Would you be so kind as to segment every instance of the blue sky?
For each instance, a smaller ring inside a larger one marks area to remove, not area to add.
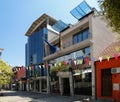
[[[27,42],[27,38],[25,35],[26,32],[29,28],[32,23],[44,13],[46,13],[52,17],[58,20],[60,19],[66,23],[71,23],[73,24],[78,21],[70,14],[70,12],[71,10],[76,7],[79,3],[83,1],[84,0],[0,0],[0,48],[4,48],[4,50],[2,52],[2,56],[1,56],[4,61],[13,66],[20,66],[25,65],[25,43]],[[97,10],[98,8],[97,0],[86,0],[86,1],[91,7],[95,7]]]

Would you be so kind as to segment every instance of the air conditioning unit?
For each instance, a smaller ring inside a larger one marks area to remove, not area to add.
[[[111,73],[114,74],[120,73],[120,67],[116,67],[118,68],[113,68],[111,69]]]

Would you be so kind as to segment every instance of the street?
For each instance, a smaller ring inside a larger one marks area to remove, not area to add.
[[[86,100],[91,97],[88,96],[83,96],[79,95],[71,96],[63,96],[59,94],[55,94],[55,93],[53,94],[49,93],[51,94],[37,93],[32,92],[20,91],[9,91],[4,90],[2,91],[3,95],[4,96],[0,96],[0,102],[113,102],[115,101],[107,100],[94,100],[90,99],[90,101]]]
[[[70,96],[62,96],[58,94],[43,94],[30,92],[22,91],[3,91],[3,94],[5,95],[1,96],[0,97],[0,102],[83,102],[79,100],[82,100],[83,97],[73,96],[74,97]]]

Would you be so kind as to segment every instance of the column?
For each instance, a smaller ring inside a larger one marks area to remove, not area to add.
[[[34,80],[34,92],[36,92],[36,80]]]
[[[48,67],[49,69],[47,61],[46,62],[47,74],[47,79],[46,77],[47,85],[47,93],[50,93],[50,81],[49,78],[50,80],[49,75]]]
[[[93,64],[92,66],[92,99],[95,99],[96,97],[96,96],[95,92],[96,94],[95,86],[96,88],[95,83],[95,68]]]
[[[39,91],[41,94],[41,79],[39,79]]]
[[[50,85],[49,76],[47,76],[47,93],[50,93]]]
[[[59,75],[59,80],[60,92],[62,96],[63,94],[63,81],[61,77]]]
[[[74,92],[73,81],[72,73],[71,72],[69,78],[70,90],[70,95],[73,96],[74,96]]]
[[[28,85],[29,83],[27,79],[26,86],[26,90],[29,91]]]

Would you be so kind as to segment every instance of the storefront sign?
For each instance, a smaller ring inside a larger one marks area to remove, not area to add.
[[[113,83],[113,90],[115,91],[119,91],[119,83]]]

